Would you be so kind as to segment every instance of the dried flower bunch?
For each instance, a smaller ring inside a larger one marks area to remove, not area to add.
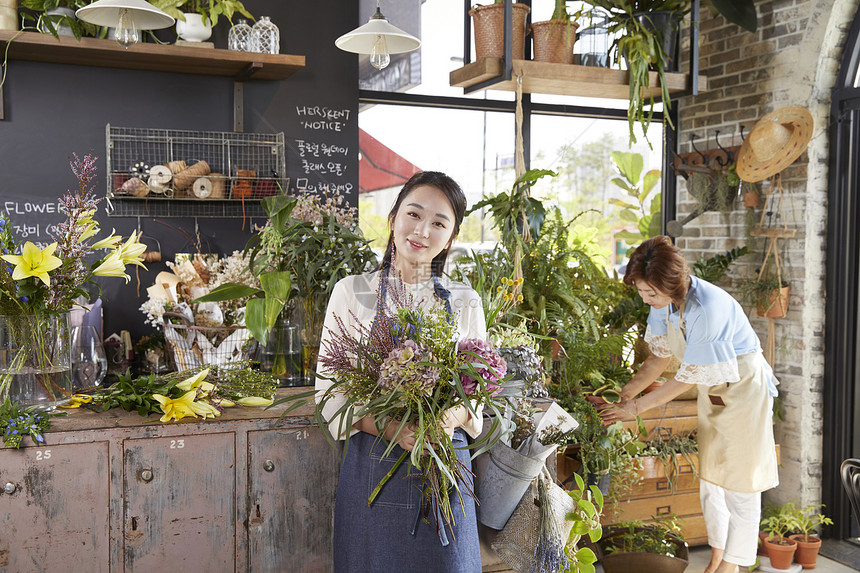
[[[320,354],[320,376],[331,377],[333,383],[317,400],[317,421],[324,426],[329,425],[322,417],[322,410],[330,400],[345,396],[348,401],[333,415],[341,420],[342,430],[352,426],[353,420],[368,416],[372,417],[380,431],[393,419],[399,421],[401,431],[409,424],[417,425],[416,442],[410,458],[411,465],[419,470],[427,503],[438,503],[444,523],[436,524],[440,529],[454,520],[450,499],[453,494],[462,499],[463,471],[452,442],[443,427],[445,411],[461,405],[473,411],[480,405],[492,409],[500,420],[501,415],[493,397],[502,389],[499,385],[505,375],[505,363],[489,343],[475,339],[457,340],[456,324],[441,305],[427,309],[415,307],[412,298],[395,279],[385,279],[389,284],[383,297],[382,288],[377,294],[377,318],[372,326],[363,326],[354,316],[355,330],[347,328],[345,317],[336,317],[337,328]],[[393,469],[373,490],[367,503],[372,503],[385,481],[394,473]],[[394,467],[399,466],[410,453],[405,450]],[[395,447],[393,442],[388,447],[386,455]],[[469,447],[484,447],[480,442]]]
[[[0,314],[58,313],[70,310],[78,296],[90,297],[83,287],[87,283],[93,283],[94,277],[120,277],[131,280],[126,271],[126,265],[143,265],[141,256],[146,246],[139,242],[139,233],[133,232],[127,240],[112,233],[107,237],[94,242],[94,238],[100,231],[98,224],[94,219],[100,201],[94,194],[96,167],[96,157],[88,153],[82,160],[74,153],[70,165],[79,183],[78,190],[70,190],[59,202],[59,210],[67,217],[51,234],[53,242],[41,248],[28,240],[19,246],[12,237],[8,222],[4,215],[0,213],[0,257],[8,263],[8,272],[0,272]],[[94,252],[107,251],[106,255],[92,263],[87,261]]]
[[[161,327],[164,311],[178,312],[188,317],[197,326],[231,326],[242,324],[243,311],[247,301],[247,297],[217,302],[193,303],[195,299],[208,293],[221,285],[229,283],[238,284],[253,288],[259,288],[259,281],[250,271],[248,267],[249,260],[241,251],[234,251],[230,256],[220,259],[195,254],[193,258],[166,263],[173,273],[163,272],[156,277],[155,284],[148,288],[149,299],[141,305],[140,309],[147,317],[146,322],[157,328]]]

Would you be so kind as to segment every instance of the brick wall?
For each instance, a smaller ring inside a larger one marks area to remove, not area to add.
[[[858,0],[773,0],[756,2],[760,29],[752,34],[703,9],[700,30],[700,69],[709,79],[708,91],[678,100],[680,152],[692,151],[689,140],[692,134],[699,150],[713,148],[715,132],[719,129],[722,146],[741,145],[741,127],[748,133],[757,118],[786,105],[806,106],[812,113],[816,125],[807,152],[782,174],[783,200],[768,207],[775,215],[765,218],[769,224],[797,230],[795,238],[780,241],[780,254],[784,257],[791,284],[790,314],[785,318],[773,320],[776,343],[775,372],[781,383],[785,420],[776,424],[776,435],[782,449],[779,487],[768,495],[779,503],[794,499],[803,504],[820,502],[824,307],[826,205],[829,150],[828,131],[830,96],[840,64],[845,38],[858,6]],[[753,276],[762,260],[765,242],[748,238],[745,210],[738,201],[736,209],[728,213],[708,212],[688,223],[678,243],[691,261],[746,244],[758,251],[738,261],[722,286],[737,294],[737,279]],[[693,211],[697,202],[687,191],[684,179],[678,178],[678,219]],[[753,310],[750,318],[764,345],[769,321],[758,318]],[[753,214],[757,223],[760,209]]]

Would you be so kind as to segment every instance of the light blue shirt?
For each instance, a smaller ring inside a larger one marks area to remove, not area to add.
[[[761,344],[741,305],[726,291],[704,280],[691,275],[691,285],[686,297],[686,304],[684,310],[686,349],[682,362],[690,365],[701,366],[715,365],[728,362],[735,363],[739,355],[761,352]],[[651,308],[647,322],[652,336],[667,336],[668,329],[666,308],[657,309]],[[668,320],[679,330],[680,310],[673,307],[668,314]],[[772,370],[768,375],[768,382],[771,395],[777,396]]]

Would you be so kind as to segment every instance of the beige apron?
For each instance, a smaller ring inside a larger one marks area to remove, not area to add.
[[[767,377],[770,369],[760,352],[737,356],[740,382],[712,386],[698,385],[697,409],[698,413],[699,475],[701,479],[732,491],[746,493],[760,492],[778,486],[778,474],[772,422],[772,403],[768,390]],[[679,331],[669,319],[669,307],[667,306],[668,340],[672,353],[682,361],[687,347],[683,303],[680,308]]]

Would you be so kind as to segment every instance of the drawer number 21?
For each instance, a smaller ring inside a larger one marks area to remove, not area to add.
[[[170,449],[180,449],[184,448],[184,439],[174,439],[170,440]]]

